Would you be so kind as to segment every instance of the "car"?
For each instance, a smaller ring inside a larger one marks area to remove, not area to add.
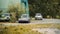
[[[0,21],[10,21],[10,13],[4,13],[0,15]]]
[[[35,18],[35,20],[42,20],[43,18],[41,14],[42,13],[36,13]]]
[[[28,14],[22,14],[20,18],[18,18],[18,22],[21,23],[30,23],[30,18]]]

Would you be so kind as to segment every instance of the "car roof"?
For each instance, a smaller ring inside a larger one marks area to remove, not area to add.
[[[24,15],[29,15],[27,14],[21,14]]]
[[[41,13],[36,13],[36,15],[41,15]]]
[[[35,13],[38,14],[42,14],[40,13]]]

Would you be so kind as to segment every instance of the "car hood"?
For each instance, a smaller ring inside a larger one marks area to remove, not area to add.
[[[41,16],[34,16],[37,17],[43,17]]]
[[[19,18],[19,20],[30,20],[27,18]]]

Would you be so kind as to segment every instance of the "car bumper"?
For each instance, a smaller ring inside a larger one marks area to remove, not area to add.
[[[31,21],[20,20],[17,22],[22,23],[29,23]]]
[[[36,18],[34,19],[42,20],[44,18]]]
[[[0,19],[0,22],[6,21],[10,21],[10,19]]]

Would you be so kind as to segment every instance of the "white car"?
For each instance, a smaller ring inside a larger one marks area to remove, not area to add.
[[[41,14],[42,13],[36,13],[35,18],[35,20],[42,20],[43,18]]]
[[[19,23],[29,23],[30,22],[30,18],[28,14],[22,14],[20,18],[18,20]]]
[[[10,13],[4,13],[0,15],[0,21],[9,21],[10,19]]]

